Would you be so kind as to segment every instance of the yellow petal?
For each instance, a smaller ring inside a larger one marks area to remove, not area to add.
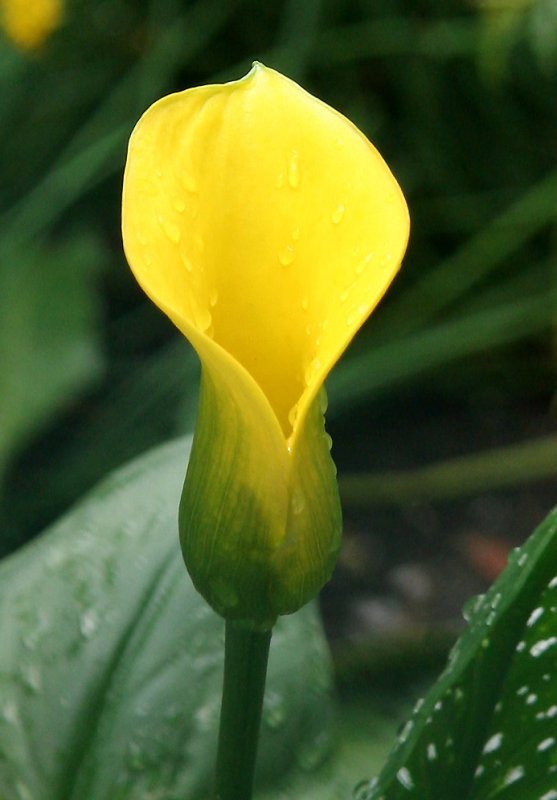
[[[296,411],[298,424],[330,369],[385,291],[400,263],[408,237],[408,215],[402,192],[378,152],[348,120],[276,72],[257,64],[243,80],[226,84],[197,88],[163,98],[146,112],[132,135],[124,188],[124,242],[130,264],[143,288],[187,336],[192,326],[205,333],[242,364],[266,396],[286,437],[290,436]]]
[[[257,64],[242,81],[193,89],[161,99],[145,113],[132,134],[124,179],[123,236],[127,258],[141,286],[195,346],[204,367],[199,421],[182,504],[182,546],[193,580],[217,610],[226,615],[264,619],[290,611],[315,594],[330,573],[338,545],[340,518],[337,489],[318,398],[326,375],[383,294],[399,266],[407,242],[409,222],[405,201],[395,180],[376,149],[348,120],[278,73]]]

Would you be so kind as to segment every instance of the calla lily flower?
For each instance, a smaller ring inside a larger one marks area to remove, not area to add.
[[[324,378],[387,289],[400,264],[408,240],[409,218],[402,192],[379,153],[350,121],[279,73],[257,63],[241,81],[195,88],[163,98],[145,112],[131,136],[124,180],[123,205],[123,240],[128,261],[140,285],[194,346],[202,364],[202,379],[199,412],[180,510],[181,542],[185,560],[196,587],[221,615],[263,627],[272,625],[278,615],[295,611],[315,595],[332,573],[340,543],[341,514],[330,440],[324,429]]]

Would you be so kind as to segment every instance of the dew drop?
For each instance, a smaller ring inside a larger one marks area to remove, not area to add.
[[[98,623],[98,618],[94,609],[89,609],[82,614],[80,620],[80,631],[84,639],[88,639],[95,633]]]
[[[353,791],[352,800],[372,800],[374,792],[374,786],[377,784],[375,779],[372,781],[364,780],[357,784]]]
[[[38,665],[34,664],[27,664],[22,669],[21,674],[23,683],[27,689],[34,693],[38,693],[40,691],[42,684],[42,680],[40,671]]]
[[[195,319],[196,325],[202,332],[206,332],[211,327],[212,319],[211,314],[208,309],[198,307],[195,315]]]
[[[325,442],[327,447],[329,451],[332,449],[332,438],[329,434],[325,432],[324,435]]]
[[[189,172],[185,171],[182,174],[182,183],[185,189],[190,193],[196,193],[198,189],[197,183],[193,177]]]
[[[350,327],[363,317],[367,311],[367,306],[361,304],[358,308],[349,313],[346,319],[346,324]]]
[[[182,197],[178,197],[174,199],[173,204],[174,209],[179,213],[183,213],[185,211],[186,205]]]
[[[300,228],[297,226],[295,226],[292,231],[292,239],[297,242],[300,238]]]
[[[536,658],[543,654],[550,648],[557,644],[557,637],[552,636],[544,640],[540,640],[533,645],[532,646],[529,651],[532,656]]]
[[[493,752],[498,749],[501,745],[503,737],[503,733],[498,733],[491,736],[484,745],[483,752],[485,754]]]
[[[233,608],[238,605],[239,599],[235,588],[227,581],[223,577],[218,577],[211,581],[210,587],[219,604],[225,608]]]
[[[315,358],[309,365],[305,373],[305,379],[306,385],[310,385],[316,374],[321,367],[321,361],[319,358]]]
[[[532,627],[539,619],[543,615],[544,611],[544,607],[538,607],[532,611],[529,618],[526,623],[528,627]]]
[[[402,767],[396,774],[396,777],[399,782],[405,789],[410,790],[414,789],[414,783],[410,771],[406,767]]]
[[[463,607],[462,612],[463,617],[466,622],[469,622],[472,616],[478,611],[482,604],[484,597],[483,593],[479,595],[471,597],[470,599],[466,601]]]
[[[342,303],[346,302],[350,292],[350,287],[347,287],[341,292],[340,297],[340,302]]]
[[[505,776],[503,780],[503,786],[508,786],[523,778],[525,773],[523,766],[517,766],[510,769]]]
[[[17,706],[13,700],[8,700],[2,707],[0,710],[0,716],[6,723],[14,725],[18,724],[19,718],[18,710]]]
[[[293,262],[295,258],[295,254],[294,249],[292,245],[288,244],[279,254],[279,259],[280,263],[284,266],[289,266]]]
[[[268,727],[275,730],[279,728],[284,724],[286,717],[286,713],[285,702],[283,696],[276,692],[271,691],[266,693],[265,697],[263,714],[264,720]]]
[[[210,293],[209,296],[209,303],[211,307],[215,307],[218,301],[218,293],[216,289],[217,288],[213,288]]]
[[[336,225],[340,223],[344,217],[345,213],[345,205],[341,203],[332,213],[331,217],[331,221]]]
[[[22,781],[16,781],[15,787],[19,800],[33,800],[33,797],[28,787]]]
[[[296,421],[297,416],[298,412],[298,405],[296,402],[295,406],[294,404],[290,410],[289,409],[288,418],[289,424],[293,427]]]
[[[299,154],[295,149],[291,154],[288,166],[288,182],[291,188],[298,188],[300,181],[300,177]]]
[[[168,239],[175,244],[179,244],[181,237],[181,233],[179,227],[171,221],[161,215],[158,217],[158,221]]]
[[[305,497],[301,490],[295,488],[292,493],[291,500],[291,505],[292,511],[295,516],[301,514],[305,507]]]
[[[369,253],[363,260],[359,262],[355,268],[356,275],[361,275],[368,267],[372,261],[374,257],[374,253]]]
[[[330,735],[326,729],[322,729],[313,740],[300,745],[296,749],[296,760],[301,769],[308,772],[315,769],[330,753],[331,746]]]
[[[537,749],[540,753],[554,746],[555,742],[555,737],[548,737],[542,741],[538,744]]]

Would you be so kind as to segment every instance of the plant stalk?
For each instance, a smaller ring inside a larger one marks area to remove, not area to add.
[[[216,771],[215,800],[251,800],[266,677],[271,631],[254,631],[232,621],[226,621],[224,677]]]

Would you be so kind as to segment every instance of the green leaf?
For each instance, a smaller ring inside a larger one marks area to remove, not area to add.
[[[354,793],[358,800],[464,800],[557,800],[557,513],[556,509],[543,523],[523,547],[513,553],[504,572],[487,594],[472,601],[469,626],[452,651],[446,670],[423,702],[418,703],[413,715],[403,728],[396,745],[378,780],[362,783]]]
[[[0,253],[0,293],[3,309],[0,318],[0,417],[0,478],[10,456],[55,413],[74,398],[77,392],[97,377],[101,367],[97,327],[97,301],[92,286],[92,277],[101,257],[97,242],[86,236],[77,236],[61,246],[51,249],[30,246],[19,248],[4,245]]]
[[[215,755],[223,657],[223,622],[194,591],[183,564],[178,542],[177,509],[189,448],[189,440],[181,440],[156,450],[113,475],[50,531],[0,564],[0,797],[4,800],[197,800],[207,800]],[[330,662],[315,607],[307,607],[297,614],[280,620],[273,635],[263,719],[258,782],[269,798],[295,787],[295,797],[333,797],[321,769],[331,751]],[[318,784],[322,788],[318,796],[311,793]]]

